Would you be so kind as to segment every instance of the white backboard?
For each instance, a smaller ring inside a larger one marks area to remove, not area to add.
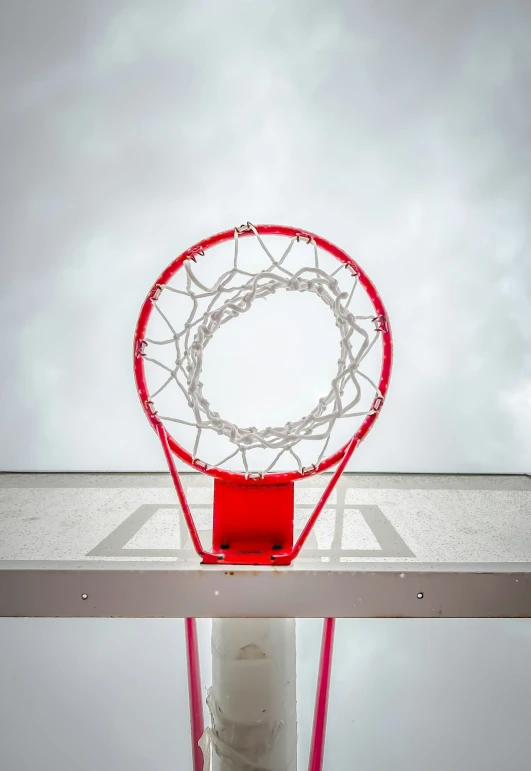
[[[344,475],[295,564],[281,568],[250,566],[203,566],[193,550],[169,475],[135,474],[1,475],[0,616],[188,616],[205,617],[244,616],[292,617],[437,616],[531,616],[531,478],[524,476]],[[213,481],[197,473],[182,476],[192,513],[204,544],[209,546]],[[296,483],[296,531],[300,531],[326,483],[327,474]]]

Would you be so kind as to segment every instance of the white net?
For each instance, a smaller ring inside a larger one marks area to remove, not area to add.
[[[146,361],[163,373],[163,379],[150,392],[152,407],[176,441],[188,451],[198,467],[240,470],[250,477],[260,477],[269,472],[296,470],[303,474],[313,469],[342,445],[355,431],[352,421],[360,422],[371,412],[377,411],[383,399],[376,384],[378,374],[361,370],[381,335],[384,320],[376,316],[352,266],[323,255],[311,237],[300,234],[290,239],[282,238],[282,252],[275,258],[270,244],[249,224],[235,229],[230,264],[215,280],[208,282],[198,276],[196,261],[204,253],[191,253],[179,273],[185,276],[178,287],[168,284],[159,286],[152,298],[155,314],[167,335],[152,337],[148,333],[141,343],[141,351]],[[229,322],[247,313],[258,300],[270,297],[282,291],[314,294],[331,310],[339,333],[339,352],[336,370],[326,391],[308,413],[282,425],[240,426],[216,412],[206,397],[201,379],[207,347],[218,330]],[[265,257],[265,265],[253,272],[245,262],[244,249],[252,237],[238,238],[244,230],[252,232]],[[181,312],[186,302],[187,314],[179,328],[173,317],[171,304],[162,305],[164,296],[177,299]],[[305,249],[305,264],[290,267],[290,257],[300,245]],[[356,297],[363,295],[368,311],[358,316],[352,309]],[[204,441],[205,434],[213,434],[224,441],[215,443],[215,450],[207,457],[210,443]],[[334,429],[342,422],[348,422],[347,434],[337,431],[339,445],[333,445]],[[332,272],[324,263],[332,263]],[[174,398],[167,398],[171,388]]]

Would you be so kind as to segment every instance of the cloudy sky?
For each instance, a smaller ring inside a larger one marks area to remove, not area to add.
[[[451,768],[490,771],[529,771],[529,725],[531,718],[530,622],[526,619],[339,619],[337,625],[330,695],[325,762],[325,771],[385,771],[447,771]],[[192,771],[183,620],[163,619],[0,619],[0,681],[3,697],[0,703],[0,758],[6,771],[72,771],[123,769],[142,771],[146,769]],[[297,696],[298,770],[306,769],[309,752],[322,623],[318,618],[297,620]],[[210,619],[198,621],[203,687],[211,684]]]
[[[384,412],[351,467],[358,470],[516,472],[531,470],[530,101],[530,6],[527,0],[148,0],[16,0],[0,7],[1,170],[0,183],[2,374],[0,381],[0,468],[16,470],[163,470],[162,453],[139,405],[132,376],[132,333],[146,291],[172,257],[205,236],[245,221],[286,223],[315,231],[344,247],[363,265],[380,290],[391,317],[396,350],[393,380]],[[458,768],[523,771],[529,767],[528,729],[531,711],[530,627],[526,620],[364,621],[338,621],[327,750],[329,768],[420,770]],[[188,710],[182,621],[1,619],[0,634],[0,744],[6,769],[17,771],[38,765],[42,771],[103,768],[188,767]],[[304,619],[297,628],[300,768],[308,753],[320,631],[318,621]],[[199,623],[205,683],[209,683],[209,621]],[[285,372],[293,354],[287,345],[270,365]],[[233,351],[227,351],[228,366],[239,367]],[[306,371],[322,360],[317,350]]]
[[[206,235],[246,221],[287,223],[315,231],[344,247],[363,265],[380,290],[391,317],[395,342],[395,366],[388,404],[352,466],[353,470],[513,472],[531,470],[531,343],[529,222],[530,102],[530,5],[524,0],[378,0],[374,2],[198,0],[193,2],[101,0],[90,2],[23,0],[3,5],[0,29],[3,152],[1,194],[3,368],[1,381],[0,466],[5,469],[151,470],[164,468],[160,448],[139,407],[132,376],[131,339],[139,307],[149,286],[171,258]],[[290,366],[289,346],[276,352],[275,372]],[[238,367],[234,353],[227,352],[228,367]],[[320,361],[316,350],[309,371]]]

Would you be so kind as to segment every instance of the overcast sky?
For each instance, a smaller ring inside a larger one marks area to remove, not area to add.
[[[326,771],[388,771],[447,771],[452,768],[474,771],[529,771],[529,725],[531,718],[531,623],[526,619],[338,619],[336,629],[324,767]],[[182,620],[158,619],[0,619],[0,762],[4,771],[72,771],[113,770],[144,771],[148,769],[191,771],[185,640]],[[322,623],[318,618],[297,620],[297,694],[298,770],[304,771],[308,761]],[[210,620],[198,620],[203,692],[211,682]]]
[[[0,5],[1,290],[0,468],[17,470],[163,470],[162,453],[138,403],[132,375],[132,336],[139,308],[152,281],[174,256],[204,236],[246,221],[287,223],[315,231],[344,247],[363,265],[380,290],[391,317],[396,350],[394,374],[385,410],[351,467],[358,470],[518,472],[531,470],[530,102],[531,12],[528,0],[210,0],[129,2],[118,0],[17,0]],[[524,771],[529,768],[530,628],[526,620],[364,621],[338,621],[326,756],[331,770],[395,768],[400,771],[455,768]],[[0,748],[8,771],[38,766],[42,771],[103,768],[186,768],[190,750],[182,621],[1,619],[0,644]],[[320,630],[319,622],[305,620],[298,627],[299,743],[303,769],[309,743]],[[209,684],[208,621],[199,623],[204,683]],[[275,365],[279,372],[291,362],[287,345]],[[238,366],[228,350],[227,366]]]
[[[21,2],[3,4],[0,30],[2,113],[1,124],[2,362],[0,425],[0,467],[7,469],[164,469],[162,454],[138,404],[132,377],[131,339],[139,307],[149,286],[171,258],[204,236],[246,221],[275,221],[311,229],[343,246],[363,265],[380,290],[391,317],[396,349],[394,376],[385,410],[351,468],[360,470],[529,472],[531,465],[531,303],[529,235],[530,179],[530,4],[524,0],[418,0],[250,2],[219,0],[128,2],[120,0]],[[291,361],[287,345],[275,365],[279,371]]]

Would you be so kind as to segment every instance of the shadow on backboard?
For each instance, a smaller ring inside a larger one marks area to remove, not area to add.
[[[414,558],[415,555],[401,537],[378,505],[346,502],[348,485],[338,485],[334,503],[326,506],[317,522],[298,558],[299,562],[345,562],[369,558]],[[182,513],[178,504],[145,503],[140,505],[87,555],[91,557],[141,559],[177,559],[187,561],[199,561],[198,557],[193,549]],[[310,492],[317,494],[309,497],[317,498],[320,491],[318,487],[304,487],[295,505],[295,538],[299,534],[315,506],[316,500],[306,501]],[[201,541],[208,546],[211,538],[211,510],[206,503],[190,503]]]

